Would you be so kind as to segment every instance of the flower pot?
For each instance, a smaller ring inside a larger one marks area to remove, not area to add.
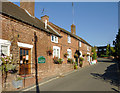
[[[23,80],[17,80],[19,81],[13,80],[12,83],[15,88],[19,88],[23,86]]]

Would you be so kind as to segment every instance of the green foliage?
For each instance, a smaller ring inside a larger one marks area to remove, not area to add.
[[[80,61],[84,61],[84,58],[82,57],[79,58]]]
[[[110,47],[108,43],[106,50],[106,55],[110,55]]]
[[[116,36],[115,42],[114,40],[113,43],[115,47],[115,58],[116,56],[119,60],[120,58],[120,30],[119,28],[118,34]]]
[[[111,51],[111,55],[114,56],[115,56],[115,48],[114,47],[110,47]]]
[[[74,67],[74,69],[78,69],[77,66],[77,62],[75,62]]]
[[[73,64],[74,62],[75,61],[71,58],[68,58],[67,62]]]
[[[67,58],[68,54],[69,53],[65,53],[64,56],[65,57]]]
[[[62,58],[54,57],[53,60],[55,64],[62,64],[63,60]]]
[[[97,49],[95,45],[93,48],[92,46],[92,51],[93,55],[92,53],[92,59],[95,60],[97,59],[97,54],[96,49]]]
[[[74,58],[78,58],[78,54],[74,54]]]
[[[23,80],[23,78],[22,77],[18,77],[17,76],[16,81]]]
[[[101,55],[101,57],[109,57],[109,55]]]
[[[9,72],[7,71],[14,70],[16,67],[16,65],[14,65],[12,57],[6,56],[1,56],[0,66],[0,70],[4,73],[5,72]]]
[[[62,64],[63,60],[62,58],[59,58],[58,61],[59,64]]]

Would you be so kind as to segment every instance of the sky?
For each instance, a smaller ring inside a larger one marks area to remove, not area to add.
[[[49,21],[67,30],[68,31],[70,31],[71,27],[72,22],[73,24],[73,19],[74,19],[74,23],[76,26],[76,35],[77,35],[84,39],[93,46],[103,46],[109,44],[113,45],[112,44],[113,40],[115,39],[116,35],[118,32],[118,3],[116,2],[74,2],[74,17],[72,15],[72,2],[35,2],[35,17],[39,18],[39,19],[44,15],[48,15],[49,17]],[[17,4],[19,7],[19,2],[18,2],[14,4]],[[44,8],[44,12],[42,15],[42,11]]]

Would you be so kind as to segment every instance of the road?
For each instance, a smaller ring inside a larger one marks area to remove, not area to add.
[[[94,65],[89,66],[81,68],[78,70],[68,75],[63,76],[46,83],[39,86],[40,91],[118,91],[118,84],[117,86],[118,80],[118,76],[116,67],[117,67],[115,63],[108,59],[98,58],[98,63]],[[36,88],[32,88],[28,91],[36,91]]]

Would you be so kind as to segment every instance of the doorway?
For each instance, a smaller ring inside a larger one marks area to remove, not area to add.
[[[31,73],[31,49],[24,48],[20,48],[20,65],[19,74],[22,75],[27,75]]]

